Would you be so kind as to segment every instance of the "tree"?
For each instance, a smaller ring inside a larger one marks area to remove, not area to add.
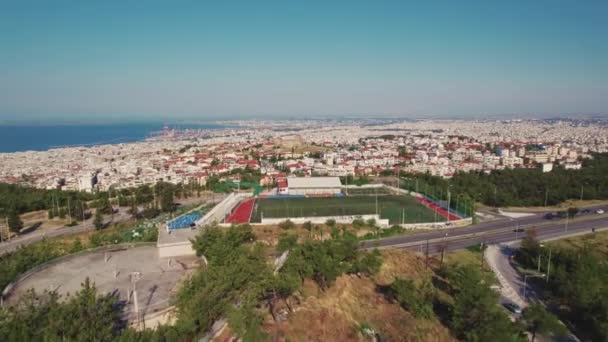
[[[309,233],[309,237],[313,236],[312,235],[313,225],[311,221],[306,221],[305,223],[304,221],[303,228],[306,229]]]
[[[134,218],[137,218],[138,214],[138,207],[135,199],[134,197],[131,201],[131,205],[128,211],[130,215]]]
[[[526,231],[526,237],[522,240],[520,248],[516,251],[516,258],[518,262],[524,265],[529,266],[533,266],[539,255],[541,251],[540,243],[537,239],[537,235],[536,230],[532,228]]]
[[[159,196],[160,208],[161,212],[170,212],[174,210],[173,202],[175,191],[175,186],[172,184],[164,182],[158,182],[155,186],[155,192],[158,198]]]
[[[531,304],[523,310],[521,320],[526,327],[527,330],[532,333],[532,341],[535,341],[536,334],[552,334],[558,336],[564,336],[568,333],[566,327],[560,322],[556,316],[546,311],[544,307],[540,304]]]
[[[365,254],[354,263],[352,272],[357,273],[362,273],[368,275],[372,275],[377,273],[380,269],[382,265],[383,261],[380,251],[378,249],[374,249],[372,252],[364,253]]]
[[[123,305],[119,303],[118,298],[111,294],[98,296],[96,288],[87,278],[83,284],[81,289],[72,296],[67,297],[65,301],[60,301],[60,296],[55,292],[46,292],[38,295],[33,290],[22,297],[17,305],[0,310],[0,336],[7,341],[115,341],[124,330],[126,325],[122,318],[122,309]]]
[[[433,313],[433,307],[432,305],[434,296],[432,287],[427,282],[423,283],[420,287],[416,286],[412,280],[397,278],[390,286],[390,293],[399,303],[403,307],[412,313],[416,317],[426,319],[432,318]]]
[[[332,228],[335,227],[336,223],[336,220],[334,219],[327,219],[325,223],[325,225]]]
[[[11,208],[8,212],[7,218],[8,226],[11,232],[13,232],[18,233],[23,227],[23,223],[19,216],[17,212],[14,208]]]
[[[103,219],[103,215],[102,211],[98,208],[99,209],[96,209],[93,223],[96,230],[99,230],[103,228],[104,224]]]
[[[152,190],[149,185],[141,185],[135,189],[135,199],[137,204],[148,205],[154,200],[154,194]]]
[[[522,333],[518,327],[512,323],[505,312],[497,304],[499,296],[495,291],[490,288],[477,267],[470,265],[465,266],[458,266],[448,271],[448,279],[454,293],[454,303],[451,309],[452,315],[450,324],[453,330],[457,332],[466,340],[477,341],[505,341],[522,340]]]
[[[289,250],[297,245],[298,237],[297,235],[285,232],[280,235],[277,246],[277,251],[279,252],[283,252]]]
[[[579,212],[579,209],[576,207],[570,207],[567,209],[567,213],[570,218],[572,218],[576,216]]]

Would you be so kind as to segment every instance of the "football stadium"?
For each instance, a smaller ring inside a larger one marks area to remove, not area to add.
[[[280,182],[275,192],[262,194],[256,197],[249,197],[238,200],[224,214],[222,223],[267,223],[274,222],[278,219],[289,219],[347,217],[371,216],[375,215],[382,220],[388,220],[388,224],[437,223],[462,219],[457,213],[450,212],[442,205],[420,195],[411,195],[397,189],[378,184],[361,187],[343,187],[338,177],[312,177],[310,178],[287,178],[285,182]]]

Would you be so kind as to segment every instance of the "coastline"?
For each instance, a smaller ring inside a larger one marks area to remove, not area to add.
[[[88,147],[102,145],[141,142],[151,137],[156,133],[163,131],[163,123],[129,123],[120,124],[44,125],[0,125],[0,153],[10,153],[34,151],[46,151],[52,149],[78,147]],[[170,131],[173,128],[199,130],[215,130],[228,128],[226,126],[213,122],[206,124],[173,124],[166,128]]]

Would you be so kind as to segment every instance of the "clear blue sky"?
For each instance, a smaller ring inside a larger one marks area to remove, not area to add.
[[[413,117],[435,116],[564,114],[577,113],[608,113],[608,1],[523,0],[519,1],[204,1],[51,1],[5,0],[0,2],[0,122],[26,120],[105,121],[109,120],[188,119],[274,115],[399,115]]]

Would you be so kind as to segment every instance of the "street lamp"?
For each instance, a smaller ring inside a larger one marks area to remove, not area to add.
[[[549,251],[548,259],[547,264],[546,282],[548,283],[550,274],[551,259],[551,255],[552,251],[551,247],[548,247]],[[543,248],[546,246],[542,244],[541,243],[540,247]]]

